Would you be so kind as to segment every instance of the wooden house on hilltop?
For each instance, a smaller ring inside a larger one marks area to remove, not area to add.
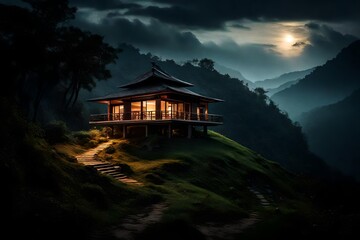
[[[187,89],[187,87],[193,86],[193,84],[180,80],[163,71],[160,67],[153,63],[152,69],[136,78],[134,81],[119,87],[121,91],[101,97],[89,99],[89,101],[107,105],[107,113],[103,114],[94,114],[90,116],[90,126],[107,126],[120,132],[125,139],[131,133],[141,131],[146,136],[151,133],[166,135],[170,138],[174,133],[192,138],[192,128],[195,126],[202,126],[205,134],[207,133],[207,127],[219,125],[223,122],[222,116],[218,115],[209,114],[207,106],[211,103],[221,102],[223,100],[201,95]]]

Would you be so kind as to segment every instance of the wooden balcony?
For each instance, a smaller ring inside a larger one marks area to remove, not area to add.
[[[90,115],[90,124],[93,125],[121,124],[126,124],[133,123],[131,124],[154,123],[181,122],[187,122],[196,125],[219,125],[223,123],[223,118],[221,115],[209,114],[200,114],[184,112],[162,111],[161,112],[153,111],[142,112],[138,111],[131,111],[133,112],[121,113],[99,114],[94,114]]]

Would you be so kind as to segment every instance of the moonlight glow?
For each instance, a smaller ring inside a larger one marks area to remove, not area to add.
[[[284,39],[286,43],[287,43],[291,44],[295,42],[295,40],[293,36],[289,34],[288,33],[285,37],[285,39]]]

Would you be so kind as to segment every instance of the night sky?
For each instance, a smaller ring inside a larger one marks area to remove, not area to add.
[[[132,44],[144,52],[150,52],[159,56],[163,59],[173,59],[179,63],[196,58],[200,59],[206,57],[213,59],[216,63],[241,72],[247,79],[254,81],[274,77],[283,73],[298,70],[304,70],[324,63],[335,56],[341,49],[356,39],[360,37],[360,0],[309,0],[295,1],[273,0],[264,1],[258,0],[156,0],[149,1],[111,0],[69,0],[70,4],[78,8],[75,20],[70,23],[90,31],[104,35],[106,40],[115,46],[124,42]],[[13,3],[19,1],[5,0],[0,0],[3,3]]]

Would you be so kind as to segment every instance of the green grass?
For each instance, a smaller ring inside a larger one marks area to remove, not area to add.
[[[217,221],[224,222],[247,216],[251,211],[258,210],[262,211],[257,198],[249,191],[248,187],[263,188],[264,195],[269,188],[271,192],[267,197],[273,199],[275,203],[290,209],[297,210],[297,206],[291,201],[302,198],[292,189],[296,181],[293,176],[280,167],[277,163],[266,160],[255,152],[217,133],[210,131],[208,137],[194,138],[190,140],[182,138],[165,139],[154,136],[147,138],[120,140],[114,145],[115,153],[107,154],[105,149],[98,157],[130,166],[134,173],[132,176],[145,184],[145,188],[150,189],[155,192],[161,194],[169,206],[163,218],[164,222],[174,221],[179,219],[190,223],[197,223],[207,221]],[[277,202],[281,198],[281,203]]]
[[[89,132],[71,133],[67,141],[50,145],[40,136],[28,133],[22,142],[11,141],[15,149],[20,149],[11,160],[15,174],[13,174],[13,207],[12,218],[20,226],[36,226],[64,234],[76,231],[79,236],[116,223],[129,214],[142,212],[145,207],[152,203],[164,201],[168,206],[160,223],[165,225],[179,221],[189,226],[206,222],[217,222],[224,223],[248,216],[251,211],[259,211],[266,219],[277,205],[288,212],[299,213],[308,208],[308,204],[294,189],[297,183],[294,177],[275,163],[267,160],[253,151],[215,132],[210,132],[208,137],[202,137],[191,139],[178,138],[168,139],[156,137],[122,140],[114,140],[111,151],[106,149],[100,153],[99,157],[117,164],[125,164],[132,169],[132,177],[144,183],[143,187],[123,184],[103,175],[98,174],[94,169],[77,164],[71,157],[87,150],[92,144],[97,145],[104,141],[102,132],[97,130]],[[273,199],[275,206],[266,210],[260,207],[258,199],[249,191],[248,187],[255,187],[263,190],[265,197]]]

